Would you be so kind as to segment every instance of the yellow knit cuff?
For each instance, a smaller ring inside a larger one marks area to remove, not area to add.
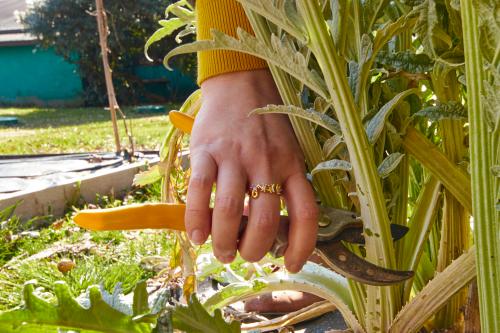
[[[215,29],[223,32],[231,36],[236,37],[237,26],[249,32],[253,32],[252,28],[241,5],[234,0],[197,0],[196,4],[197,20],[197,40],[203,40],[212,39],[210,30]],[[198,84],[211,77],[225,73],[266,68],[267,64],[264,60],[247,54],[232,51],[220,50],[214,51],[204,51],[198,52]]]

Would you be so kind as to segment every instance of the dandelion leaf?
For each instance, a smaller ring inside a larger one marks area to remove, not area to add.
[[[57,282],[54,287],[57,300],[57,304],[52,304],[38,296],[35,290],[35,282],[31,281],[25,284],[23,291],[24,304],[20,307],[12,310],[0,313],[0,332],[5,333],[18,333],[57,332],[61,330],[70,330],[82,333],[92,332],[115,333],[142,333],[151,332],[151,324],[133,322],[132,316],[121,311],[108,304],[109,299],[105,300],[101,289],[97,286],[90,287],[88,291],[88,298],[78,300],[72,297],[69,287],[63,282]]]
[[[211,316],[195,296],[193,294],[187,306],[182,306],[180,305],[175,307],[172,314],[173,324],[173,328],[192,333],[237,333],[241,332],[241,324],[235,320],[230,323],[225,321],[220,310],[218,309],[214,311],[214,316]]]

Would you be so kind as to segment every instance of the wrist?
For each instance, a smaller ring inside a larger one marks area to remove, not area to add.
[[[255,70],[241,71],[221,74],[210,78],[204,81],[201,85],[202,95],[207,98],[213,97],[217,98],[221,97],[252,98],[262,99],[271,101],[277,104],[281,103],[278,91],[271,74],[268,69],[257,69]]]

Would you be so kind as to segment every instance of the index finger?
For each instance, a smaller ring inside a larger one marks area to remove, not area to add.
[[[290,219],[289,241],[287,249],[285,253],[285,264],[288,270],[293,273],[300,271],[302,267],[312,253],[315,248],[317,236],[319,211],[311,184],[309,183],[304,174],[300,172],[291,176],[285,181],[284,188],[284,194]]]
[[[212,188],[216,178],[217,168],[216,162],[209,153],[203,152],[191,155],[191,176],[189,181],[185,217],[185,224],[188,235],[192,242],[198,245],[204,244],[210,233],[211,223],[211,212],[209,207]]]

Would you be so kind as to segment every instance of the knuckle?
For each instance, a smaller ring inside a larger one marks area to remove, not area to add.
[[[256,219],[252,221],[257,229],[261,232],[266,235],[269,233],[273,232],[276,227],[277,223],[277,219],[271,211],[263,211],[261,212],[260,212]]]
[[[187,204],[185,213],[186,223],[190,223],[194,220],[198,221],[205,218],[207,210],[206,209],[202,209],[188,205]]]
[[[215,207],[216,211],[222,214],[227,216],[231,216],[240,215],[242,211],[243,207],[243,202],[241,202],[234,197],[233,196],[229,196],[223,195],[225,196],[216,196],[215,205]]]
[[[315,222],[318,220],[319,216],[319,209],[317,205],[315,204],[308,204],[298,208],[296,216],[300,220]]]
[[[190,178],[189,183],[189,187],[192,189],[198,189],[203,190],[212,187],[213,183],[212,179],[208,175],[202,174],[192,174]]]

